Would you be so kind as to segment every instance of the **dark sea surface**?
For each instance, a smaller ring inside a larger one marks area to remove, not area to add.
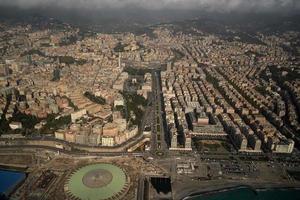
[[[11,171],[7,170],[0,170],[0,193],[4,193],[6,194],[12,191],[15,187],[17,185],[26,178],[26,174],[22,172]]]
[[[231,190],[208,194],[202,195],[196,195],[193,197],[187,199],[189,200],[300,200],[300,189],[275,189],[257,190],[253,190],[250,188],[237,188]]]

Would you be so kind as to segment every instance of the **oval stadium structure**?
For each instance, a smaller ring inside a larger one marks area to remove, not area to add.
[[[65,183],[65,188],[66,195],[68,199],[81,200],[96,200],[115,199],[119,199],[123,197],[127,192],[129,188],[129,180],[124,170],[117,166],[112,164],[104,163],[97,164],[93,164],[82,167],[72,173]]]

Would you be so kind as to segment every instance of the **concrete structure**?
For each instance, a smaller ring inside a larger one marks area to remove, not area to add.
[[[71,199],[86,200],[86,199],[93,200],[118,199],[119,199],[127,193],[129,186],[129,180],[127,176],[123,170],[119,167],[111,164],[103,163],[94,164],[85,166],[72,173],[68,179],[64,187],[65,192],[67,196],[67,199]]]
[[[22,123],[20,122],[11,122],[9,125],[11,129],[15,130],[16,129],[22,129]]]
[[[71,119],[72,123],[75,123],[77,119],[79,119],[85,115],[87,114],[87,110],[86,109],[82,109],[82,110],[75,112],[71,114]]]

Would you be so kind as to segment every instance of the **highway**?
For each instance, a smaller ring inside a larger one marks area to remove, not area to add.
[[[152,152],[125,152],[127,151],[121,152],[84,152],[69,150],[61,149],[53,147],[38,145],[12,145],[10,146],[0,146],[0,154],[4,154],[6,155],[18,153],[23,153],[28,152],[28,149],[32,154],[32,151],[39,153],[43,151],[51,151],[55,153],[59,153],[63,155],[71,156],[75,158],[84,157],[86,158],[91,157],[115,157],[122,156],[122,157],[126,156],[141,157],[145,158],[151,157],[155,158],[157,156],[150,153]],[[290,163],[300,163],[300,153],[286,154],[275,154],[261,153],[257,154],[245,153],[203,153],[201,154],[197,152],[193,152],[186,155],[183,155],[178,152],[173,152],[168,154],[168,157],[164,157],[164,160],[171,160],[175,158],[186,159],[193,158],[197,158],[213,160],[223,160],[234,159],[238,160],[242,159],[243,160],[247,160],[252,161],[250,160],[278,161]]]
[[[105,156],[109,157],[118,156],[135,156],[140,157],[148,155],[147,153],[143,152],[126,152],[128,151],[120,152],[84,152],[68,150],[52,147],[48,146],[38,145],[12,145],[8,146],[0,146],[0,152],[2,153],[6,152],[7,154],[12,153],[19,153],[24,151],[25,150],[34,150],[37,152],[43,150],[55,152],[60,152],[58,153],[72,156]]]

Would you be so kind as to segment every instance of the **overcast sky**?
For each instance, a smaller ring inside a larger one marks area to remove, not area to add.
[[[16,6],[27,9],[30,8],[44,7],[49,7],[74,8],[96,9],[117,8],[127,8],[134,7],[147,9],[151,10],[170,9],[194,9],[204,10],[225,12],[232,11],[239,11],[243,12],[252,11],[261,11],[288,12],[300,11],[300,0],[0,0],[0,6]]]

